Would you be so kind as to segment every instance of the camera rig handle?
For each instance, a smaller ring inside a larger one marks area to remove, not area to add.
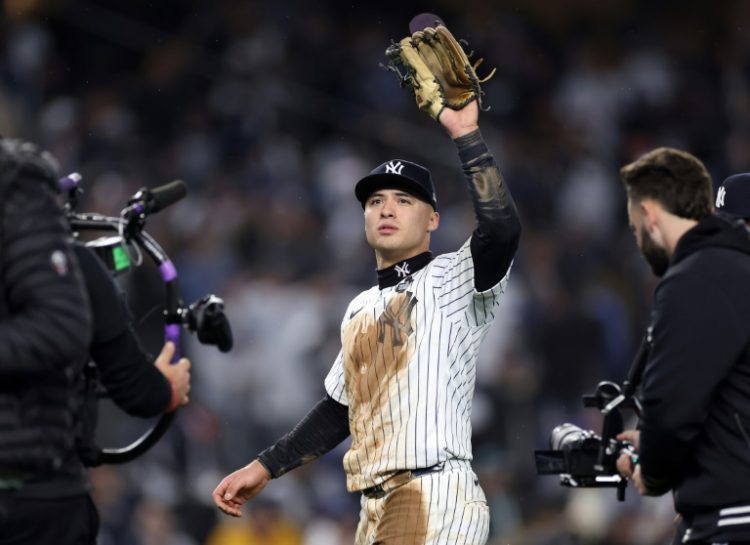
[[[583,395],[583,403],[585,407],[597,407],[604,417],[602,429],[602,439],[595,468],[599,470],[603,469],[603,461],[606,455],[611,455],[617,447],[616,436],[623,431],[623,424],[622,409],[631,409],[640,417],[642,409],[640,401],[634,394],[639,383],[647,360],[651,339],[650,329],[642,340],[629,370],[627,380],[624,381],[622,388],[613,382],[605,381],[599,383],[594,395]],[[627,481],[623,480],[617,483],[618,491],[618,499],[623,500]]]
[[[164,340],[174,342],[175,352],[171,363],[176,363],[180,359],[179,344],[182,325],[193,331],[200,326],[196,319],[198,305],[213,304],[211,317],[216,321],[219,315],[219,331],[201,335],[201,328],[197,329],[200,340],[206,344],[217,344],[222,352],[230,351],[232,344],[231,328],[223,313],[223,301],[211,293],[187,308],[183,307],[179,294],[176,268],[166,253],[152,236],[145,231],[146,218],[183,198],[187,192],[184,182],[178,180],[151,190],[144,188],[138,191],[129,201],[118,217],[110,217],[95,213],[80,213],[74,212],[82,191],[80,187],[81,175],[73,173],[59,180],[58,185],[67,194],[68,200],[65,206],[67,218],[74,233],[85,230],[115,233],[119,236],[111,237],[117,243],[134,245],[140,254],[136,265],[140,264],[141,252],[145,253],[157,267],[165,287]],[[152,428],[131,444],[122,448],[99,448],[85,460],[86,465],[119,464],[128,462],[142,455],[158,442],[170,426],[176,414],[176,410],[162,415]]]
[[[598,384],[594,394],[583,395],[583,406],[588,407],[596,407],[604,417],[601,438],[594,467],[598,471],[604,472],[605,468],[604,459],[616,455],[622,450],[622,446],[615,437],[624,430],[624,420],[622,414],[622,409],[629,408],[634,410],[640,415],[640,402],[634,396],[623,391],[615,382],[603,381]],[[627,480],[618,476],[608,486],[617,486],[617,497],[619,501],[623,501],[625,497],[625,491],[627,487]]]
[[[607,381],[603,381],[598,384],[594,394],[587,394],[582,396],[584,407],[593,407],[598,409],[604,417],[602,437],[605,441],[613,438],[623,430],[623,421],[621,409],[631,409],[635,411],[637,415],[640,415],[641,407],[640,401],[631,394],[626,393],[620,386],[613,382]]]

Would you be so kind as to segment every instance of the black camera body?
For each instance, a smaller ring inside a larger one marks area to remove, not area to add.
[[[621,409],[630,407],[640,413],[640,407],[636,398],[623,392],[617,384],[605,381],[599,383],[594,394],[583,396],[584,406],[598,408],[604,416],[601,436],[590,430],[585,430],[571,423],[565,423],[555,427],[550,436],[550,450],[535,450],[535,458],[537,473],[541,475],[559,474],[561,485],[575,488],[618,487],[618,499],[623,500],[627,481],[619,475],[616,465],[617,459],[623,454],[633,456],[635,452],[633,444],[615,438],[623,429],[623,420]]]
[[[629,442],[610,439],[606,444],[602,437],[590,430],[585,430],[570,423],[564,423],[554,428],[550,436],[551,450],[539,450],[535,451],[538,474],[561,474],[564,480],[563,484],[573,487],[590,487],[611,486],[609,482],[618,483],[616,463],[621,454],[633,455],[634,451],[633,446]]]
[[[223,300],[213,294],[207,294],[187,307],[181,306],[174,315],[169,315],[170,323],[179,323],[186,326],[188,330],[197,335],[201,344],[217,346],[221,352],[229,352],[233,345],[233,338],[230,324],[225,314]],[[86,246],[94,250],[97,255],[114,277],[118,276],[131,270],[133,265],[125,240],[122,236],[105,236],[86,242]]]

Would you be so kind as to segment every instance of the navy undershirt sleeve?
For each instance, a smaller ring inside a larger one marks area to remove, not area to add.
[[[311,411],[288,433],[272,446],[266,449],[258,455],[258,459],[269,472],[274,479],[293,469],[318,458],[334,448],[349,436],[348,407],[337,402],[327,395],[313,407]]]

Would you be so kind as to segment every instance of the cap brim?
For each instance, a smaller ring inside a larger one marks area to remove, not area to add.
[[[355,193],[356,197],[363,206],[371,194],[380,189],[401,189],[428,203],[435,208],[435,205],[423,187],[411,179],[397,174],[388,173],[370,174],[362,179],[355,185]]]
[[[721,218],[729,221],[744,220],[748,218],[749,216],[742,215],[724,210],[720,209],[715,209],[715,215]]]

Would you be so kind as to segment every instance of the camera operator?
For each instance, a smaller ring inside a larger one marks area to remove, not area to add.
[[[57,165],[53,158],[31,144],[0,138],[0,284],[3,296],[0,300],[0,544],[94,543],[96,516],[87,493],[87,482],[75,449],[76,378],[82,374],[91,337],[91,320],[87,297],[76,261],[69,244],[69,232],[53,191],[57,178]]]
[[[187,403],[190,387],[189,360],[183,358],[172,366],[175,345],[167,343],[153,366],[150,357],[142,350],[131,327],[128,309],[113,279],[97,255],[83,244],[72,243],[54,194],[57,190],[57,165],[48,154],[39,153],[32,145],[2,140],[0,186],[4,193],[2,252],[6,310],[0,316],[10,318],[1,322],[0,355],[0,544],[30,543],[95,544],[99,518],[88,495],[89,483],[81,462],[97,459],[93,439],[96,415],[96,393],[90,386],[100,380],[116,404],[133,416],[150,417]],[[89,358],[97,365],[85,365]]]
[[[674,543],[745,543],[750,541],[750,355],[750,236],[742,223],[732,224],[712,213],[712,181],[703,164],[689,153],[669,148],[658,148],[621,169],[620,174],[627,191],[629,223],[644,258],[661,280],[655,290],[653,314],[649,335],[650,349],[640,383],[641,417],[638,431],[626,431],[617,437],[631,441],[638,450],[639,459],[634,466],[630,457],[622,455],[617,464],[622,475],[633,479],[641,495],[660,495],[672,490],[679,521]]]

